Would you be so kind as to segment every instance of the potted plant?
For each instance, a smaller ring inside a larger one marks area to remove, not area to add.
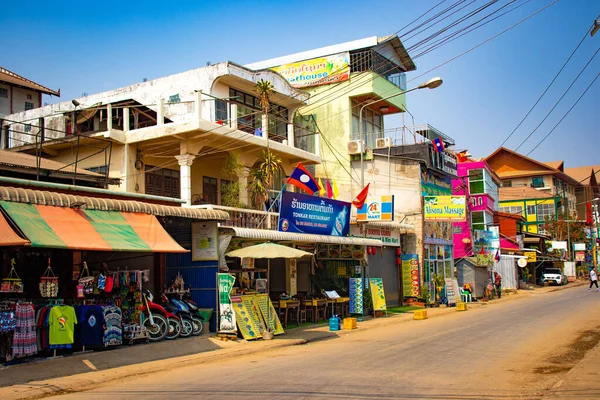
[[[433,283],[435,288],[436,296],[436,305],[439,306],[441,298],[441,293],[445,285],[445,281],[442,275],[437,274],[433,274]]]

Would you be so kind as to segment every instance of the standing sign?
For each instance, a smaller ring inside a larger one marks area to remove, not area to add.
[[[382,196],[374,198],[368,198],[362,208],[357,210],[357,221],[394,221],[394,197],[392,194],[387,196]]]
[[[219,297],[219,327],[218,331],[221,333],[237,333],[235,314],[233,310],[230,294],[235,280],[235,276],[225,273],[217,273],[217,281]]]
[[[292,232],[333,236],[348,236],[350,223],[349,224],[351,210],[350,203],[290,192],[283,192],[281,199],[280,213],[278,227],[278,231],[288,232]]]
[[[466,220],[466,200],[465,196],[425,196],[424,201],[425,204],[424,209],[424,217],[426,221],[442,221],[461,222]]]
[[[382,278],[370,278],[369,280],[372,299],[373,305],[373,311],[386,311],[386,303],[385,298]]]
[[[420,297],[419,272],[419,263],[417,254],[402,254],[402,273],[403,291],[404,297]]]
[[[349,278],[349,314],[363,314],[363,287],[361,278]]]
[[[456,297],[457,293],[455,293],[455,289],[453,284],[453,280],[450,278],[445,278],[445,285],[447,304],[449,306],[454,304],[455,306],[456,302]]]
[[[218,231],[216,222],[194,222],[192,225],[192,260],[195,261],[218,260]]]

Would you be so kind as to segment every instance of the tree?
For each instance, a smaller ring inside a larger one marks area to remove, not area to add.
[[[254,90],[258,97],[260,101],[261,110],[264,115],[268,115],[270,107],[271,96],[275,93],[273,84],[269,81],[266,81],[262,79],[255,84]]]
[[[546,216],[542,227],[554,240],[561,241],[568,241],[571,243],[580,242],[584,242],[586,238],[585,231],[586,222],[580,222],[575,215],[570,215],[566,212],[560,212],[555,216]]]
[[[250,182],[247,188],[252,202],[257,209],[261,209],[268,198],[268,191],[272,188],[274,175],[281,169],[282,163],[281,159],[276,155],[267,150],[262,152],[258,163],[250,172]]]
[[[223,186],[221,196],[221,204],[224,206],[239,208],[247,208],[247,205],[241,202],[239,198],[240,190],[239,176],[244,167],[239,161],[239,157],[234,154],[230,154],[225,160],[222,169],[222,174],[228,178],[229,178],[230,182]],[[242,189],[246,191],[246,188]]]

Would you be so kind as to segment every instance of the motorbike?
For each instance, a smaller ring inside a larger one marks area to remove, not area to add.
[[[188,307],[192,315],[193,316],[198,318],[201,322],[206,323],[208,324],[211,321],[206,321],[201,313],[200,313],[198,304],[195,303],[192,299],[190,294],[186,293],[185,295],[184,293],[182,300]],[[200,328],[198,333],[196,334],[200,334],[203,328],[203,324],[201,323],[200,324]]]
[[[192,315],[187,305],[182,301],[173,297],[169,297],[163,293],[162,297],[165,308],[179,317],[181,321],[182,328],[180,336],[183,337],[188,337],[192,335],[200,335],[202,328],[202,321],[197,317]]]
[[[156,341],[161,340],[164,338],[171,340],[180,336],[182,329],[182,324],[180,318],[173,313],[169,311],[159,304],[154,302],[154,298],[152,294],[149,290],[145,290],[144,297],[146,303],[145,307],[149,308],[153,319],[148,319],[145,323],[145,325],[148,329],[150,333],[150,341]],[[154,333],[155,327],[154,325],[165,326],[165,334],[161,337],[158,333]],[[154,321],[158,318],[158,322]]]

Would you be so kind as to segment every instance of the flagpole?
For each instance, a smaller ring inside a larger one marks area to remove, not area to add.
[[[268,214],[281,196],[287,184],[287,180],[286,182],[283,186],[282,184],[282,188],[274,200],[269,207],[269,209],[267,210],[265,215],[261,221],[258,226],[258,228],[261,228],[263,223],[269,215]]]

